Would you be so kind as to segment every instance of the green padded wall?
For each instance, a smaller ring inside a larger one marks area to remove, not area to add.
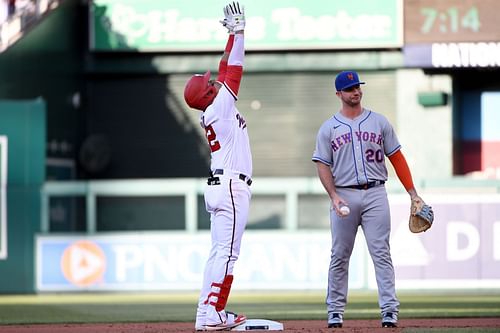
[[[34,291],[34,269],[35,265],[34,250],[34,234],[40,230],[40,193],[45,177],[45,149],[46,143],[45,104],[42,99],[21,101],[0,101],[0,136],[7,136],[7,182],[6,187],[7,217],[7,258],[0,261],[0,293],[26,293]]]

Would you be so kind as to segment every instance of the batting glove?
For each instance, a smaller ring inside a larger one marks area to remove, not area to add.
[[[244,7],[237,2],[233,2],[232,4],[228,4],[223,11],[228,14],[227,19],[227,26],[231,27],[232,31],[236,32],[244,30],[246,21],[245,23]]]
[[[228,33],[234,32],[233,31],[233,26],[230,25],[231,19],[231,14],[230,14],[228,6],[223,7],[224,19],[219,21],[228,31]]]

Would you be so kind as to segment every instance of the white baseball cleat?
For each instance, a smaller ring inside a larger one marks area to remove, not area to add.
[[[395,312],[387,312],[382,314],[382,327],[387,328],[392,328],[397,327],[398,318],[398,314]]]
[[[343,314],[341,313],[329,313],[328,316],[328,328],[342,328],[343,324]]]
[[[217,324],[208,324],[204,326],[205,330],[210,331],[216,331],[229,330],[246,322],[247,318],[243,315],[234,314],[236,313],[226,311],[227,318],[225,322]]]
[[[197,311],[195,325],[195,331],[206,331],[205,327],[206,317],[206,311],[201,310],[203,309],[198,308]]]

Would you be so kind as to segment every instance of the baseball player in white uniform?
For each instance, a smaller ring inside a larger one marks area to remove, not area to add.
[[[318,132],[315,150],[312,159],[316,164],[319,178],[331,200],[330,219],[331,223],[332,243],[326,303],[328,312],[328,328],[342,327],[343,317],[347,299],[349,262],[359,225],[363,231],[375,269],[383,327],[396,327],[400,305],[395,293],[395,275],[391,258],[389,242],[391,227],[390,212],[386,190],[384,184],[387,180],[386,155],[393,165],[398,177],[412,199],[417,195],[408,165],[401,151],[401,147],[393,128],[385,117],[361,106],[362,92],[358,74],[353,71],[344,71],[337,75],[335,82],[336,93],[342,104],[340,111],[323,123]]]
[[[205,131],[211,153],[211,174],[205,194],[206,209],[211,214],[211,235],[212,245],[205,269],[202,288],[197,309],[195,327],[196,331],[215,330],[227,330],[244,323],[247,318],[225,310],[233,280],[233,267],[239,255],[242,236],[247,222],[251,193],[252,159],[246,122],[235,106],[243,71],[244,49],[244,33],[245,21],[243,8],[236,1],[224,8],[225,19],[221,21],[230,33],[223,56],[219,64],[219,72],[216,80],[210,80],[210,71],[202,75],[194,75],[186,84],[184,93],[185,101],[190,107],[202,111],[200,122]]]

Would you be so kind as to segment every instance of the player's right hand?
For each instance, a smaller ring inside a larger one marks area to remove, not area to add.
[[[331,199],[331,210],[335,210],[336,214],[340,216],[342,216],[342,214],[340,211],[340,207],[348,205],[346,201],[341,197],[338,195],[334,195]]]
[[[233,26],[230,25],[231,17],[231,15],[229,11],[229,7],[227,6],[223,7],[224,19],[219,21],[228,31],[228,33],[234,32],[233,31]]]

